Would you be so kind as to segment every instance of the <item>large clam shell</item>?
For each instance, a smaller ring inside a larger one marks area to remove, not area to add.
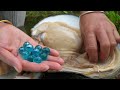
[[[87,56],[85,52],[84,53],[80,53],[82,46],[82,41],[80,28],[79,23],[79,17],[71,15],[58,15],[56,16],[52,16],[44,19],[34,26],[31,31],[32,31],[32,37],[38,39],[38,41],[39,41],[46,46],[53,48],[59,51],[60,52],[60,56],[65,59],[65,64],[63,65],[63,69],[59,72],[71,72],[84,75],[88,77],[96,79],[101,78],[118,78],[120,71],[120,53],[119,46],[117,46],[113,55],[114,56],[109,56],[107,62],[103,63],[93,64],[89,62]]]

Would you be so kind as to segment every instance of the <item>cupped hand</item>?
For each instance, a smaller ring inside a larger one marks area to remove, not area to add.
[[[97,63],[98,61],[98,59],[103,62],[106,61],[109,55],[112,55],[117,44],[118,43],[120,42],[120,37],[114,24],[108,19],[106,15],[102,13],[97,13],[98,12],[94,13],[91,13],[81,16],[80,21],[80,27],[82,34],[84,42],[86,52],[87,52],[89,59],[90,63],[91,62]]]
[[[22,59],[18,53],[18,49],[22,46],[25,41],[29,42],[34,46],[38,45],[38,43],[36,42],[30,37],[22,31],[14,26],[9,24],[4,23],[0,23],[0,60],[1,60],[7,64],[15,68],[18,72],[25,71],[38,72],[42,72],[46,71],[50,69],[55,70],[59,70],[63,67],[61,66],[64,62],[63,59],[59,57],[59,55],[58,51],[54,50],[55,49],[50,49],[50,55],[48,56],[48,60],[43,62],[39,64],[31,62],[29,62],[25,60]]]

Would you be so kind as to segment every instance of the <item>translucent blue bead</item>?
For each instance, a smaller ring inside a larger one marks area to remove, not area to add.
[[[47,60],[48,55],[46,53],[42,53],[41,55],[40,53],[40,57],[43,59],[41,60]]]
[[[27,52],[32,52],[34,48],[33,47],[30,43],[29,45],[28,45],[24,47]]]
[[[37,49],[38,49],[41,54],[42,52],[42,47],[39,45],[38,45],[34,48]]]
[[[28,59],[29,55],[29,53],[25,51],[21,53],[21,57],[26,60]]]
[[[20,47],[18,51],[20,55],[21,53],[22,55],[22,51],[23,52],[26,50],[22,47]]]
[[[49,56],[50,52],[50,49],[46,47],[42,49],[42,52],[48,54]]]
[[[30,53],[35,56],[39,56],[40,52],[39,53],[39,49],[35,49]]]
[[[43,48],[39,45],[38,45],[34,48],[29,42],[25,42],[23,45],[23,47],[20,47],[18,52],[19,52],[22,58],[30,62],[40,63],[45,60],[47,60],[47,58],[50,53],[50,49],[46,47],[44,48]]]
[[[25,46],[30,45],[30,43],[29,42],[25,42],[23,45],[23,47],[27,47]]]
[[[41,57],[35,57],[34,59],[33,57],[33,62],[37,63],[41,63],[42,61]]]
[[[42,47],[39,45],[38,44],[35,48],[41,50],[42,50]]]
[[[30,55],[29,54],[28,60],[29,62],[33,62],[33,60],[34,56]]]

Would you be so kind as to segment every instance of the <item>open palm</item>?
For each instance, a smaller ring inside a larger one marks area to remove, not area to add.
[[[24,71],[22,70],[26,71],[37,72],[41,72],[46,71],[50,69],[56,70],[60,70],[62,67],[61,65],[64,63],[63,58],[62,60],[59,56],[59,53],[55,50],[54,49],[50,49],[50,53],[51,52],[49,56],[48,55],[48,60],[43,62],[39,64],[31,62],[29,62],[25,60],[22,59],[18,53],[18,48],[22,46],[25,41],[29,42],[34,46],[35,46],[39,43],[36,42],[30,37],[19,29],[11,25],[3,23],[0,23],[0,60],[1,60],[7,64],[13,67],[19,72]]]

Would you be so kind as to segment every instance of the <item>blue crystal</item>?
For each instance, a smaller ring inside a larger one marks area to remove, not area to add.
[[[28,45],[24,47],[27,52],[32,52],[34,48],[33,47],[30,43],[29,45]]]
[[[41,54],[42,52],[42,47],[39,45],[38,45],[34,48],[37,49],[38,49]]]
[[[32,45],[28,42],[25,42],[23,45],[23,47],[26,47],[28,45]]]
[[[41,50],[42,50],[42,47],[39,45],[38,44],[35,48]]]
[[[33,60],[33,62],[37,63],[41,63],[42,61],[41,57],[35,57]]]
[[[40,54],[40,56],[42,59],[43,60],[47,60],[47,56],[49,56],[45,53],[41,53],[43,54]]]
[[[46,47],[42,49],[42,52],[48,54],[49,56],[50,52],[50,49]]]
[[[29,55],[29,53],[25,51],[21,53],[21,57],[26,60],[28,59]]]
[[[23,54],[21,53],[25,51],[26,50],[22,47],[20,47],[19,50],[19,54]]]
[[[30,53],[35,56],[39,56],[40,52],[39,53],[39,49],[35,49]]]
[[[33,61],[34,56],[32,55],[31,54],[28,58],[29,63],[30,62],[34,62]]]
[[[50,53],[50,49],[46,47],[44,48],[43,48],[39,45],[37,45],[34,49],[33,45],[32,45],[28,42],[26,42],[22,45],[24,46],[19,48],[19,52],[22,58],[30,62],[40,63],[44,60],[47,60],[47,58]]]

